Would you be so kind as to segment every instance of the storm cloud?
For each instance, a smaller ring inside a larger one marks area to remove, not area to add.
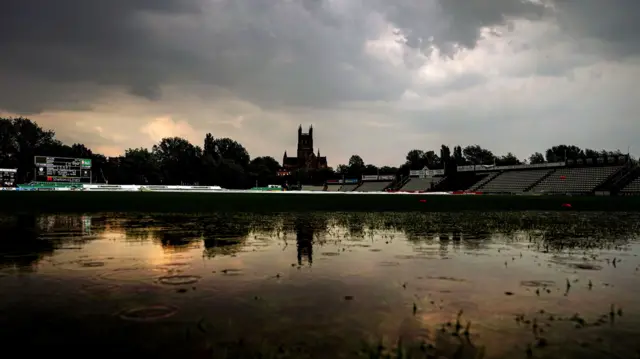
[[[61,0],[52,1],[10,0],[0,10],[0,110],[5,113],[27,115],[57,131],[61,137],[116,151],[132,146],[149,145],[161,131],[148,131],[150,127],[169,126],[196,140],[205,132],[231,136],[246,144],[250,151],[277,156],[289,146],[298,123],[315,123],[332,165],[357,152],[370,162],[402,161],[402,155],[413,147],[437,149],[441,143],[479,143],[523,156],[561,141],[596,147],[625,147],[634,141],[627,131],[640,130],[637,119],[640,108],[630,90],[639,77],[640,3],[634,0],[424,0],[272,0],[113,0],[107,1]],[[495,140],[495,132],[515,134]],[[607,118],[608,130],[601,129],[602,116]]]

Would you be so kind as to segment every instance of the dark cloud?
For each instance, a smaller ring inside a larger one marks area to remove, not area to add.
[[[604,48],[608,51],[604,55],[615,57],[637,55],[640,51],[640,1],[634,0],[551,0],[554,7],[558,23],[567,34],[575,39],[589,39],[601,41]]]
[[[426,51],[433,45],[439,48],[444,55],[453,55],[459,45],[465,48],[474,48],[480,35],[480,30],[485,27],[491,27],[505,25],[510,18],[540,19],[546,11],[543,5],[524,0],[502,0],[480,1],[457,0],[421,1],[409,0],[398,0],[400,1],[386,2],[387,6],[384,10],[389,19],[408,34],[407,45],[420,48]]]
[[[0,13],[0,78],[13,80],[0,83],[0,109],[17,112],[34,112],[61,108],[74,109],[90,107],[92,99],[104,95],[105,91],[123,91],[153,100],[161,99],[163,85],[195,82],[216,86],[264,107],[287,105],[323,107],[349,101],[396,100],[414,80],[407,72],[396,71],[363,52],[364,43],[379,36],[388,20],[406,35],[406,45],[428,51],[431,44],[439,47],[444,54],[451,54],[459,46],[474,48],[479,37],[481,28],[507,24],[511,19],[556,20],[572,37],[600,39],[616,54],[637,53],[640,30],[640,3],[636,0],[547,0],[553,7],[531,0],[428,0],[366,1],[280,0],[266,1],[244,0],[119,0],[98,1],[76,0],[39,1],[33,0],[9,0],[2,5]],[[422,62],[410,56],[404,59],[409,67],[418,67]],[[428,92],[433,93],[449,89],[435,86]]]

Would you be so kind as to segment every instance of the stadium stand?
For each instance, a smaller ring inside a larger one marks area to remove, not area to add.
[[[485,176],[483,176],[475,183],[470,187],[467,189],[470,191],[476,191],[483,186],[488,182],[492,180],[501,173],[499,172],[491,172]]]
[[[434,187],[444,179],[444,177],[428,177],[424,178],[412,177],[404,186],[400,188],[400,191],[426,191],[432,189],[432,183]]]
[[[339,191],[342,192],[350,192],[355,190],[361,184],[345,184],[343,185],[342,185]]]
[[[640,176],[638,177],[637,177],[620,190],[621,193],[626,194],[640,194]]]
[[[610,167],[595,167],[573,168],[564,168],[558,169],[549,176],[533,187],[530,191],[538,193],[591,193],[600,185],[606,181],[617,172],[624,168],[621,166],[612,166]]]
[[[520,170],[503,172],[493,178],[478,188],[479,191],[489,193],[514,193],[523,192],[554,170],[546,169],[540,170]]]
[[[452,175],[444,176],[442,181],[437,184],[434,188],[434,191],[466,191],[472,186],[477,183],[482,179],[486,177],[486,174],[477,174],[473,172],[468,172],[464,173],[459,173]]]
[[[376,181],[374,182],[363,182],[360,186],[355,189],[355,191],[360,192],[377,192],[385,190],[388,187],[392,184],[392,181]]]
[[[328,185],[327,187],[327,191],[330,192],[339,192],[342,186],[340,185]]]
[[[623,193],[640,193],[640,177],[637,178],[631,182],[625,187],[622,190]]]

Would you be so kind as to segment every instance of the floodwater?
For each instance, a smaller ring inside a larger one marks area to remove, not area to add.
[[[340,214],[136,215],[126,214],[0,217],[0,342],[5,353],[94,357],[133,355],[156,358],[375,358],[379,357],[454,358],[637,358],[640,352],[640,264],[640,215],[624,213],[520,213]]]

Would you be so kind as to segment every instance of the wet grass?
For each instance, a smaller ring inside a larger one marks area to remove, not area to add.
[[[491,211],[528,211],[532,210],[551,211],[565,210],[570,211],[640,211],[640,196],[623,196],[619,197],[603,196],[515,196],[493,195],[469,196],[440,196],[360,194],[356,195],[327,195],[296,193],[203,193],[73,192],[6,192],[0,192],[0,202],[13,204],[0,207],[0,211],[12,213],[126,212],[180,212],[185,213],[208,212],[236,212],[251,211],[255,212],[312,211],[408,212]],[[566,203],[571,203],[571,208],[563,207]]]

